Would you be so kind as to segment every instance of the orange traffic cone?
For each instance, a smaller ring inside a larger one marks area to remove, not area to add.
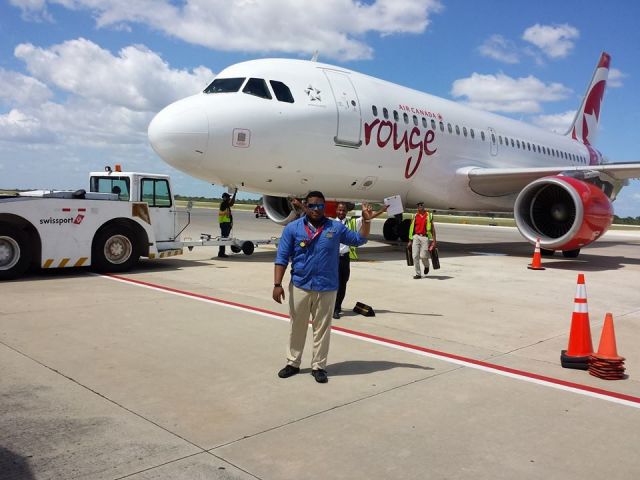
[[[624,358],[618,355],[616,344],[613,322],[613,318],[611,313],[607,313],[605,319],[601,335],[598,351],[590,357],[589,366],[589,374],[603,379],[614,380],[625,378]]]
[[[561,351],[561,363],[562,367],[567,368],[588,370],[589,358],[593,353],[593,349],[590,330],[588,309],[584,274],[578,274],[576,294],[574,301],[574,309],[572,317],[568,349]]]
[[[535,270],[545,270],[545,269],[541,264],[540,241],[539,237],[536,241],[534,252],[532,260],[532,263],[527,266],[528,269]]]

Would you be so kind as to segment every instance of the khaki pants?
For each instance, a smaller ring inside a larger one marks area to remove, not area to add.
[[[331,322],[336,296],[336,290],[320,292],[303,290],[295,287],[291,281],[289,285],[290,333],[289,344],[287,350],[287,364],[296,367],[300,367],[310,316],[312,321],[313,337],[313,353],[311,365],[312,369],[325,369],[329,350]]]
[[[417,276],[422,274],[420,267],[420,260],[422,260],[424,267],[428,269],[429,267],[429,253],[428,249],[430,242],[429,238],[425,236],[415,235],[413,237],[412,250],[414,265]]]

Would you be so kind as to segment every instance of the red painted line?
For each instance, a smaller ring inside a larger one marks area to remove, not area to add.
[[[386,344],[404,348],[474,365],[488,369],[546,382],[552,384],[626,401],[640,405],[640,397],[630,395],[567,381],[534,373],[507,367],[471,358],[449,353],[370,334],[332,325],[332,330]],[[151,283],[111,274],[104,275],[118,280],[195,298],[212,301],[285,319],[290,317],[281,313],[226,300]]]
[[[123,281],[141,285],[187,296],[200,299],[214,301],[231,306],[238,307],[266,314],[288,319],[288,315],[268,310],[242,304],[221,299],[204,295],[155,284],[111,274],[105,274],[105,276],[111,277]]]

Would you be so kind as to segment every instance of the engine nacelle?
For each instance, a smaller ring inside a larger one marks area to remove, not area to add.
[[[291,204],[290,200],[286,197],[280,197],[264,195],[263,198],[263,204],[266,213],[269,219],[280,225],[285,225],[299,217],[298,214]]]
[[[517,227],[522,235],[533,244],[539,237],[541,249],[570,251],[579,249],[593,242],[606,232],[612,223],[613,209],[611,202],[604,192],[594,185],[571,177],[555,176],[538,179],[532,182],[523,189],[516,199],[514,207],[514,215]]]
[[[303,212],[299,212],[294,209],[289,198],[264,195],[263,198],[263,204],[266,213],[269,218],[276,223],[281,225],[285,225],[299,217]],[[336,211],[337,201],[331,200],[326,200],[324,212],[326,217],[336,217]]]

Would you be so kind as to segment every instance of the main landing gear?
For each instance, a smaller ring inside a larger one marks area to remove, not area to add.
[[[385,240],[390,241],[396,241],[399,239],[405,242],[409,242],[409,231],[411,223],[411,219],[403,219],[401,214],[388,218],[383,225],[383,235]]]

